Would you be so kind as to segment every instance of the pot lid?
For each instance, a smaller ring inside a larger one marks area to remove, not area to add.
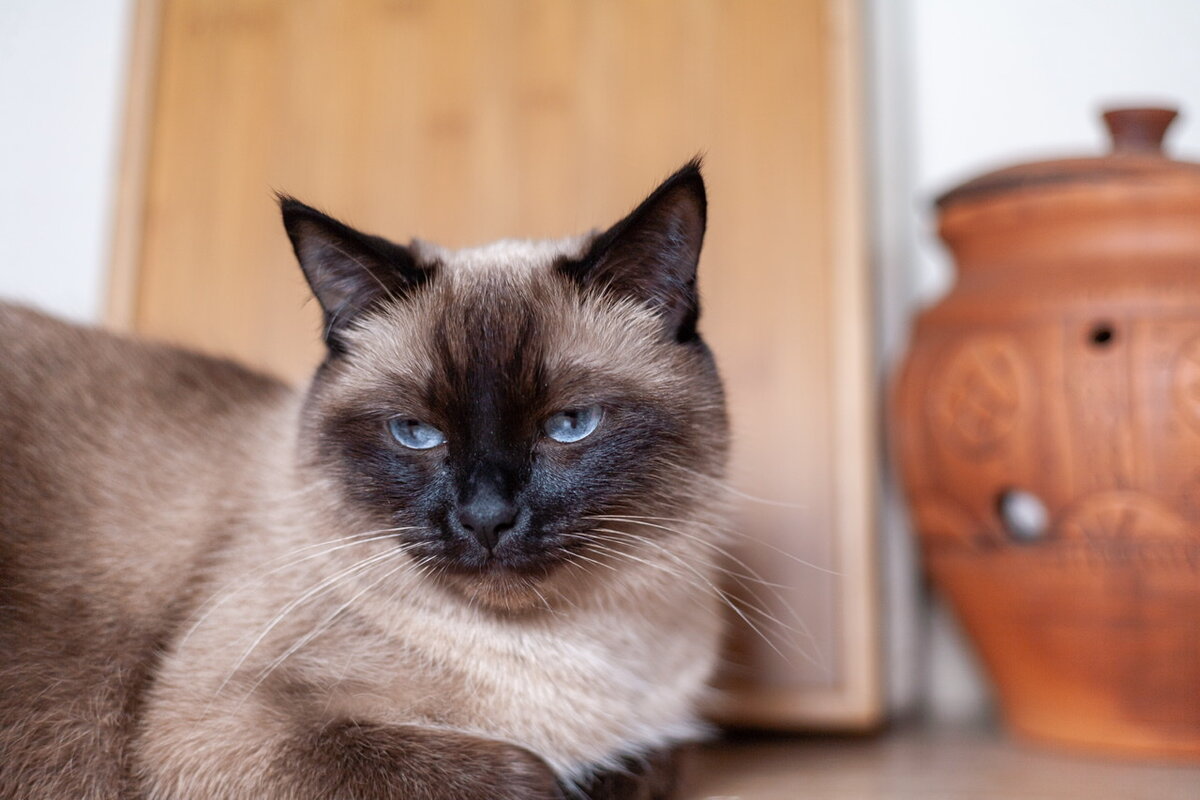
[[[1112,142],[1112,152],[1106,156],[1062,159],[1021,164],[991,172],[971,180],[941,195],[936,202],[939,209],[1016,190],[1048,188],[1065,184],[1097,183],[1138,178],[1181,177],[1200,182],[1200,164],[1170,159],[1163,151],[1163,141],[1167,130],[1178,115],[1177,110],[1165,108],[1122,108],[1107,111],[1102,115]]]

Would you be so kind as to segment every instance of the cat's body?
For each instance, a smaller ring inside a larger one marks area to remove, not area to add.
[[[696,734],[695,706],[713,664],[719,629],[711,540],[721,505],[712,485],[724,466],[725,424],[719,384],[707,350],[695,335],[694,266],[703,229],[703,186],[689,166],[608,234],[554,243],[506,243],[458,253],[420,245],[405,249],[362,235],[289,200],[283,204],[289,233],[326,315],[330,356],[303,394],[226,362],[67,325],[17,307],[0,307],[0,798],[550,798],[579,787],[592,797],[667,797],[668,777],[622,778],[619,773]],[[589,413],[599,421],[576,437]]]

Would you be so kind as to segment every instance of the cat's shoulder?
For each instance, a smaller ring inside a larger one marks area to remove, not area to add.
[[[154,395],[184,398],[206,393],[231,398],[274,397],[292,391],[283,382],[272,376],[251,369],[230,360],[63,320],[26,306],[0,300],[0,378],[13,389],[37,387],[44,393],[75,392],[82,388],[97,397],[133,389]]]

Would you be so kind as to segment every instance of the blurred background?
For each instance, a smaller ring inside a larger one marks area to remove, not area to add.
[[[902,500],[886,467],[882,430],[885,382],[906,347],[913,313],[945,294],[955,273],[935,234],[934,196],[995,166],[1055,156],[1101,154],[1108,146],[1096,115],[1103,106],[1166,104],[1184,111],[1169,140],[1176,157],[1200,157],[1200,4],[1191,0],[854,0],[615,2],[269,2],[265,0],[6,0],[0,4],[0,239],[0,293],[71,318],[154,335],[239,357],[299,380],[316,358],[315,317],[274,215],[270,192],[283,189],[373,232],[461,245],[502,236],[560,236],[614,221],[678,164],[703,151],[712,202],[702,276],[708,327],[730,381],[739,445],[734,478],[741,489],[786,506],[744,503],[738,518],[748,535],[787,551],[795,561],[749,545],[750,564],[787,589],[765,603],[772,616],[799,615],[805,628],[762,626],[792,654],[781,660],[752,635],[735,647],[728,681],[738,701],[717,713],[742,724],[794,730],[864,730],[890,719],[979,720],[992,715],[993,699],[970,647],[922,575]]]

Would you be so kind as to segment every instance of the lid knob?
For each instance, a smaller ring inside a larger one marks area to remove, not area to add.
[[[1178,115],[1177,110],[1165,108],[1122,108],[1107,111],[1102,115],[1111,137],[1114,154],[1162,154],[1164,137],[1168,128]]]

